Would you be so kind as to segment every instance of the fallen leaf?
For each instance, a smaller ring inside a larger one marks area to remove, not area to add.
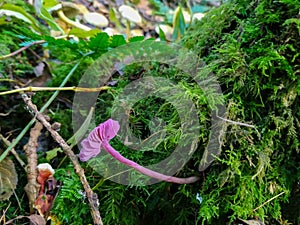
[[[18,176],[15,169],[15,165],[14,165],[13,161],[6,157],[0,164],[0,201],[6,200],[10,198],[10,197],[13,193],[18,181]]]
[[[244,223],[248,225],[265,225],[262,221],[258,220],[244,220],[239,218],[239,220],[240,220]]]
[[[51,74],[51,70],[47,62],[43,61],[42,61],[34,68],[34,72],[36,76],[36,78],[35,78],[25,85],[27,86],[42,87],[48,86],[47,85],[47,83],[51,80],[52,76]]]
[[[45,66],[46,65],[42,62],[41,62],[36,66],[34,68],[34,72],[36,76],[36,77],[40,77],[43,73]]]
[[[33,214],[29,216],[17,216],[17,217],[6,222],[5,225],[10,224],[15,220],[24,218],[28,218],[32,223],[34,225],[46,225],[46,223],[45,219],[41,216],[36,214]]]

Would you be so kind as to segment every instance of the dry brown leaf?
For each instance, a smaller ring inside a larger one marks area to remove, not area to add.
[[[50,67],[48,63],[44,61],[42,61],[34,68],[34,72],[36,76],[36,78],[32,79],[28,84],[27,82],[27,86],[42,87],[48,86],[47,85],[47,84],[51,79],[52,78],[51,71]]]
[[[0,161],[0,201],[6,200],[9,199],[12,194],[13,194],[14,190],[16,187],[18,179],[17,175],[13,161],[6,157],[1,163]]]
[[[28,218],[32,223],[32,224],[37,225],[46,225],[46,223],[45,219],[41,216],[36,214],[33,214],[29,216],[17,216],[17,217],[6,222],[5,225],[10,224],[15,220],[24,218]]]
[[[258,220],[244,220],[239,218],[239,220],[240,220],[244,223],[248,225],[265,225],[262,221]]]

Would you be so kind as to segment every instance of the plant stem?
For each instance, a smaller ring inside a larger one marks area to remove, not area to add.
[[[36,87],[28,86],[30,87],[21,88],[13,90],[0,92],[0,95],[4,95],[16,93],[23,92],[28,92],[47,91],[66,91],[83,92],[97,92],[105,90],[107,90],[111,87],[107,86],[105,86],[97,88],[91,88],[75,87]]]

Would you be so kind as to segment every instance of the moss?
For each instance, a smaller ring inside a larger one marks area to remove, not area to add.
[[[256,125],[261,135],[260,139],[251,131],[241,134],[242,128],[230,126],[230,133],[226,134],[225,146],[220,157],[221,165],[213,167],[207,176],[207,180],[201,192],[206,199],[199,211],[200,220],[206,221],[210,224],[222,219],[222,215],[232,221],[238,217],[245,218],[258,216],[263,219],[269,220],[287,217],[283,212],[282,205],[289,198],[292,189],[299,180],[299,134],[295,131],[299,129],[299,108],[300,104],[299,93],[299,54],[300,48],[299,41],[299,15],[300,3],[293,1],[248,1],[230,1],[219,8],[211,11],[199,22],[194,24],[183,38],[183,43],[202,57],[214,73],[222,85],[222,89],[228,103],[228,117],[234,120],[248,121]],[[275,199],[265,206],[253,212],[255,208],[284,190],[284,195]],[[292,222],[299,221],[300,208],[298,207],[293,218],[288,217]],[[218,206],[215,210],[209,208],[211,204]]]

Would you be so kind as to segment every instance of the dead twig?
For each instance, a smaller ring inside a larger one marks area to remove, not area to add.
[[[3,219],[3,224],[5,224],[6,223],[5,218],[6,213],[9,208],[11,204],[11,202],[9,202],[9,204],[6,209],[2,211],[2,215],[0,219],[0,221],[1,223]]]
[[[59,133],[52,129],[51,125],[45,118],[37,109],[36,105],[33,104],[31,100],[26,94],[22,94],[22,97],[25,103],[28,107],[35,115],[36,119],[40,121],[47,130],[48,130],[55,141],[60,144],[61,147],[65,153],[69,158],[73,164],[75,171],[79,177],[86,193],[91,210],[91,212],[94,222],[95,225],[103,225],[99,210],[98,208],[99,204],[97,194],[92,191],[88,182],[85,176],[84,171],[80,165],[77,157],[71,149],[70,147],[65,141],[59,134]]]
[[[282,192],[268,200],[259,206],[257,208],[253,209],[253,212],[257,211],[259,209],[270,202],[276,198],[277,198],[286,192],[283,192],[285,191]]]
[[[30,210],[30,214],[34,214],[34,206],[36,199],[37,198],[40,186],[37,182],[37,155],[36,151],[38,144],[38,138],[40,135],[43,126],[40,122],[36,121],[35,125],[32,129],[31,127],[29,142],[24,146],[24,150],[26,154],[28,162],[27,167],[27,176],[28,182],[24,188],[27,194],[29,201]]]
[[[36,41],[29,44],[28,45],[21,48],[13,52],[6,55],[0,56],[0,60],[2,60],[16,55],[27,49],[32,46],[38,44],[42,44],[46,42],[47,41],[41,40],[40,41]]]
[[[31,42],[31,43],[13,52],[6,55],[4,55],[0,56],[0,60],[2,60],[16,55],[29,48],[34,45],[43,44],[47,42],[44,40],[39,40],[37,41]],[[67,35],[62,35],[64,36],[57,37],[54,39],[62,39],[67,37]]]

